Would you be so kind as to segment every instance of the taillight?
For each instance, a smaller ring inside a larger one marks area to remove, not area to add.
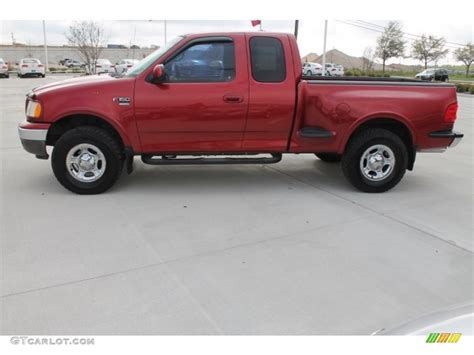
[[[444,121],[448,123],[454,123],[457,117],[458,104],[456,103],[449,105],[445,113],[444,117]]]
[[[45,65],[39,64],[38,63],[38,67],[43,67]]]
[[[30,65],[24,64],[20,67],[28,67]]]
[[[96,64],[96,68],[101,68],[102,66],[98,64]]]
[[[128,64],[127,67],[129,67],[129,68],[133,66],[130,64]]]
[[[115,68],[115,65],[111,65],[112,68]]]

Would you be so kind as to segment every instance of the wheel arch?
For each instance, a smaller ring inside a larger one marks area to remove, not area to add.
[[[52,123],[47,135],[46,144],[54,146],[59,137],[71,129],[85,125],[98,127],[102,128],[111,134],[120,144],[122,148],[131,145],[128,138],[121,128],[109,120],[97,114],[85,113],[75,113],[73,114],[66,115]]]
[[[416,136],[413,129],[406,119],[391,115],[373,115],[365,118],[357,122],[347,133],[341,143],[340,152],[344,152],[350,140],[361,131],[367,128],[374,128],[374,127],[387,129],[400,137],[405,144],[409,157],[408,170],[412,170],[414,165],[416,154]]]

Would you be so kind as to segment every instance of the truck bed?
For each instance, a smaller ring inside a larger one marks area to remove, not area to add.
[[[361,83],[370,84],[374,84],[381,83],[385,84],[404,85],[427,86],[442,86],[453,87],[453,84],[445,83],[424,81],[416,79],[403,78],[381,77],[359,77],[347,76],[333,77],[311,76],[302,76],[302,80],[306,80],[310,83],[314,83],[329,82],[332,84]]]

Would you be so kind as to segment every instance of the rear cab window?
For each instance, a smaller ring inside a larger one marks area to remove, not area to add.
[[[282,42],[278,39],[273,37],[255,36],[250,39],[250,46],[251,68],[252,76],[255,81],[267,83],[276,82],[283,82],[286,78],[286,68],[285,57]]]

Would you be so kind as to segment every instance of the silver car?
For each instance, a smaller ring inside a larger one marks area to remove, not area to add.
[[[115,65],[110,62],[110,60],[106,59],[98,59],[95,66],[95,72],[96,74],[109,73],[114,73],[116,72]]]
[[[124,59],[120,61],[116,67],[116,70],[117,74],[122,74],[126,73],[129,69],[139,62],[138,60],[132,59]]]
[[[20,60],[17,67],[17,73],[18,77],[22,78],[28,76],[38,76],[45,77],[45,66],[41,63],[39,59],[33,58],[25,58]]]
[[[7,63],[2,59],[4,58],[0,58],[0,77],[3,77],[8,78],[9,76],[8,67]]]

